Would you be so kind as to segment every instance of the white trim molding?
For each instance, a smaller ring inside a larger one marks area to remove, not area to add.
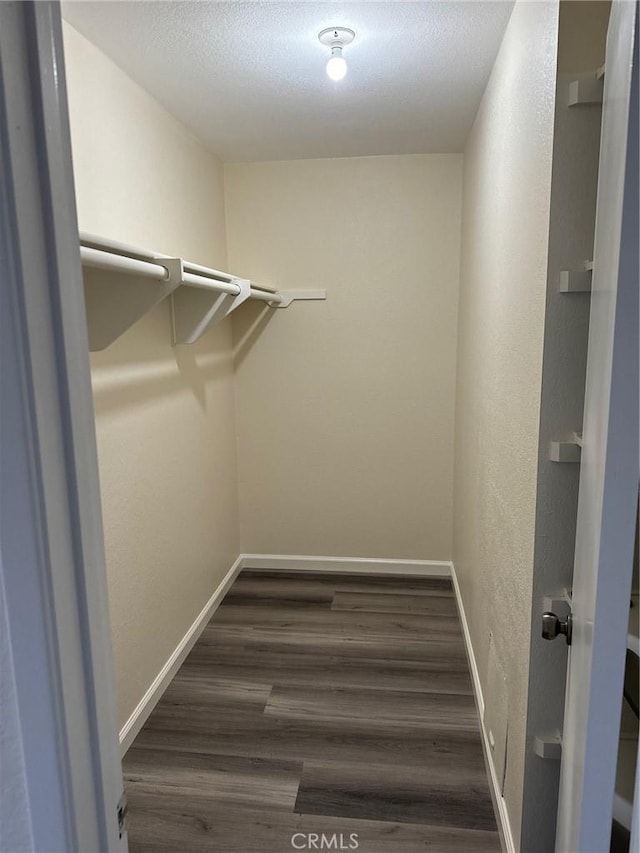
[[[389,559],[346,557],[245,554],[242,558],[242,568],[265,570],[279,570],[309,572],[326,572],[435,577],[451,577],[451,563],[447,561]]]
[[[243,558],[241,554],[236,560],[158,674],[122,728],[119,735],[121,756],[125,754],[179,669],[243,567]]]
[[[494,764],[487,731],[484,722],[484,714],[485,704],[476,660],[462,598],[454,564],[450,563],[450,567],[452,580],[471,674],[478,712],[485,760],[487,766],[492,796],[498,819],[499,832],[505,853],[516,853],[516,849],[506,803],[502,794],[500,785]]]
[[[3,601],[4,650],[10,677],[5,688],[3,660],[1,705],[12,705],[17,723],[8,742],[3,730],[0,743],[3,790],[11,794],[3,804],[2,849],[125,853],[128,844],[117,812],[122,793],[122,776],[117,743],[117,719],[110,637],[95,429],[70,144],[60,3],[21,2],[0,4],[0,253],[3,279],[0,288],[0,503],[2,507],[0,579]]]

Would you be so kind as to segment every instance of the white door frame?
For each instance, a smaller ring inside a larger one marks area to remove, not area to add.
[[[116,717],[93,406],[69,134],[59,4],[46,2],[0,3],[0,257],[2,281],[0,288],[0,587],[5,599],[0,615],[10,646],[0,699],[17,710],[19,746],[12,753],[20,759],[26,803],[24,837],[30,836],[33,851],[126,852],[126,836],[120,837],[117,812],[122,786]],[[10,826],[11,814],[2,813],[2,826]]]
[[[0,291],[0,586],[5,596],[12,674],[11,700],[17,705],[30,835],[34,851],[123,853],[128,848],[118,829],[117,810],[122,784],[115,705],[97,461],[86,324],[71,162],[59,5],[47,2],[0,3],[0,257],[2,276]],[[591,702],[594,693],[621,689],[621,663],[610,666],[607,684],[588,680],[567,705],[557,850],[608,850],[608,839],[600,839],[603,813],[611,815],[611,805],[601,793],[613,780],[585,765],[578,775],[566,756],[585,754],[586,744],[602,736],[604,703]],[[637,443],[628,443],[629,423],[608,422],[603,432],[586,418],[583,464],[587,473],[597,454],[617,448],[617,456],[637,455]],[[582,638],[599,630],[594,617],[578,598],[574,603],[577,654]],[[593,303],[606,309],[606,286],[600,296],[606,252],[597,244]],[[599,540],[599,553],[609,536],[626,535],[636,516],[632,505],[629,520],[623,512],[617,526]],[[627,335],[617,335],[611,360],[637,358],[637,350],[629,352]],[[591,350],[587,397],[592,400],[597,350]],[[628,298],[627,289],[618,287],[618,315]],[[602,488],[611,485],[610,457],[604,452],[608,470]],[[611,632],[616,644],[627,628],[618,626]],[[593,713],[579,721],[579,708],[588,706]],[[613,748],[606,736],[600,751]],[[631,322],[631,309],[620,320]],[[598,792],[589,788],[597,776]]]
[[[638,66],[635,44],[637,3],[619,0],[612,5],[607,45],[587,371],[573,585],[573,641],[570,652],[567,695],[564,723],[556,849],[560,853],[601,853],[609,848],[611,831],[629,611],[638,490]]]

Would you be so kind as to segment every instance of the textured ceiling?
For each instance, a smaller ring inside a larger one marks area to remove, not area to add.
[[[64,17],[156,98],[225,161],[310,158],[375,154],[462,151],[512,8],[512,2],[267,2],[72,2],[64,4]],[[343,52],[350,68],[346,78],[337,84],[327,79],[324,68],[329,52],[317,40],[318,31],[332,25],[349,26],[357,32],[356,41]]]

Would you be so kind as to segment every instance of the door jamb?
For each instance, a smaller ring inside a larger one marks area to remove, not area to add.
[[[117,808],[122,788],[112,663],[95,431],[65,85],[60,8],[55,2],[0,3],[0,258],[4,283],[0,291],[1,350],[0,405],[0,579],[5,599],[13,686],[9,698],[17,707],[30,835],[34,850],[125,852],[127,835],[119,833]]]

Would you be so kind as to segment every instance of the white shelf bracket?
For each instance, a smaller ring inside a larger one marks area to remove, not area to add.
[[[566,440],[562,441],[551,441],[549,447],[549,459],[554,462],[563,463],[579,463],[581,459],[581,446],[574,440]]]
[[[115,275],[108,270],[89,267],[83,268],[85,301],[90,352],[104,350],[139,320],[174,291],[181,283],[181,274],[177,275],[172,264],[173,259],[163,259],[157,262],[168,270],[167,280],[155,280],[128,273]]]
[[[591,292],[592,286],[592,270],[586,269],[580,270],[561,270],[559,280],[559,292],[564,293]]]
[[[209,328],[221,321],[249,298],[264,302],[271,308],[286,308],[294,301],[326,299],[326,290],[292,290],[281,292],[257,284],[253,287],[249,280],[178,258],[88,234],[80,234],[80,251],[85,284],[85,299],[90,349],[95,351],[104,349],[166,297],[171,296],[173,344],[193,344]]]
[[[570,610],[572,606],[572,597],[569,589],[565,588],[555,594],[548,594],[543,597],[543,610],[555,612],[564,617]]]
[[[568,101],[568,106],[571,107],[582,105],[603,104],[604,79],[604,75],[598,77],[598,71],[593,73],[582,75],[569,84]]]
[[[534,741],[534,752],[541,758],[549,760],[560,760],[562,756],[562,742],[560,734],[552,734],[548,735],[536,735]]]
[[[322,289],[313,290],[290,290],[278,292],[281,298],[279,303],[273,307],[282,308],[287,308],[293,301],[316,300],[326,300],[326,290]]]
[[[240,290],[239,294],[231,294],[215,292],[191,287],[182,287],[172,294],[172,310],[173,344],[190,344],[195,342],[205,331],[218,323],[250,296],[250,281],[243,279],[233,278],[233,284],[239,286]]]

